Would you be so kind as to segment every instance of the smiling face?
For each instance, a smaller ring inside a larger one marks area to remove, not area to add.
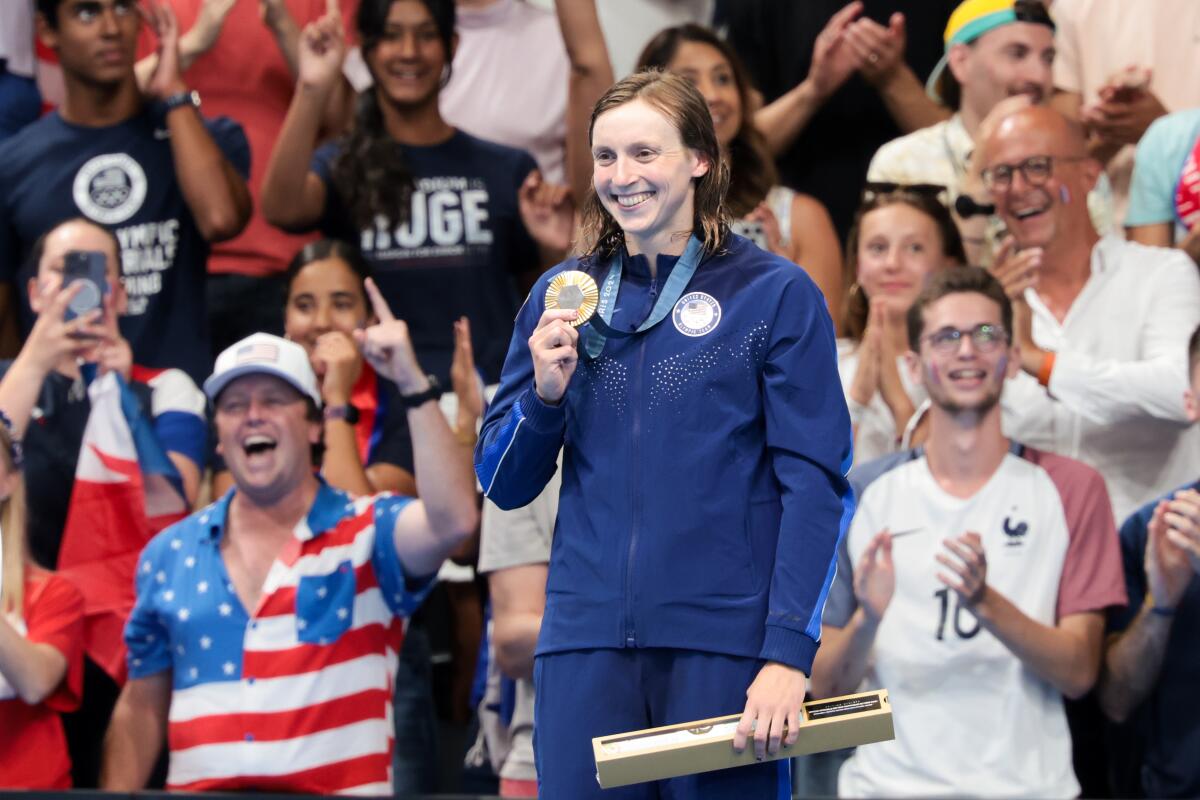
[[[962,105],[973,112],[977,119],[982,119],[998,103],[1007,97],[1025,95],[1036,105],[1049,99],[1053,89],[1052,67],[1055,56],[1054,35],[1050,27],[1039,23],[1013,22],[985,33],[969,45],[956,45],[951,51],[949,66],[962,88]]]
[[[434,18],[425,4],[419,0],[396,0],[390,5],[383,33],[365,55],[365,59],[376,81],[376,90],[392,104],[402,107],[418,107],[436,101],[445,68],[452,58],[452,54],[447,53]]]
[[[862,290],[873,304],[883,302],[894,312],[906,312],[932,275],[950,264],[944,251],[937,223],[928,215],[905,203],[894,202],[863,214],[860,223],[856,256],[857,266],[857,280]]]
[[[736,136],[742,123],[742,111],[743,105],[732,66],[718,49],[706,43],[686,40],[680,43],[668,66],[669,70],[686,78],[694,84],[707,103],[721,147],[728,147]]]
[[[637,99],[604,112],[596,120],[592,130],[593,184],[602,205],[625,233],[630,252],[667,252],[675,234],[686,234],[692,230],[695,189],[694,179],[708,172],[708,164],[695,152],[684,145],[677,130],[666,116],[644,100]]]
[[[311,448],[320,440],[321,424],[310,419],[308,402],[302,394],[282,379],[266,374],[249,374],[231,381],[221,392],[214,405],[218,447],[239,489],[259,504],[271,504],[286,496],[312,476]]]
[[[946,349],[938,346],[934,340],[949,330],[972,331],[983,324],[1004,331],[1001,306],[990,298],[977,292],[956,292],[944,296],[925,306],[922,313],[923,327],[918,351],[908,357],[913,379],[924,386],[934,407],[952,415],[967,413],[982,416],[998,404],[1005,379],[1019,372],[1019,360],[1015,348],[1008,345],[1008,334],[988,345],[979,345],[970,335],[963,335],[954,348]]]
[[[374,319],[368,309],[362,281],[346,263],[336,256],[311,262],[300,269],[291,283],[285,314],[285,334],[287,338],[302,345],[311,358],[318,338],[327,332],[338,331],[348,334],[369,324]]]
[[[1086,157],[1085,144],[1080,134],[1057,112],[1051,109],[1034,107],[1021,110],[1003,119],[984,144],[983,161],[986,174],[1010,173],[1006,185],[991,185],[990,190],[998,213],[1020,248],[1045,247],[1072,239],[1091,228],[1086,198],[1099,177],[1099,164]],[[1030,169],[1029,159],[1050,156],[1048,175]]]

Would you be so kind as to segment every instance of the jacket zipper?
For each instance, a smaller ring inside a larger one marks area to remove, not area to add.
[[[646,335],[637,337],[639,341],[632,402],[633,423],[632,421],[630,484],[632,497],[631,508],[630,539],[626,563],[624,596],[625,612],[625,647],[637,647],[637,635],[633,607],[633,570],[638,540],[642,507],[640,450],[641,430],[642,385],[646,343]],[[658,291],[656,276],[649,286],[650,306],[653,311]]]

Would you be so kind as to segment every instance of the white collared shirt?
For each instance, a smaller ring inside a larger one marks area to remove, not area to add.
[[[1200,474],[1200,433],[1188,424],[1183,398],[1188,385],[1187,343],[1200,321],[1200,275],[1195,264],[1181,251],[1149,247],[1106,236],[1092,249],[1090,277],[1060,324],[1031,288],[1025,295],[1033,313],[1033,337],[1038,346],[1056,353],[1048,390],[1025,372],[1007,383],[1002,399],[1005,433],[1024,444],[1076,458],[1096,468],[1105,477],[1118,524],[1144,503]]]

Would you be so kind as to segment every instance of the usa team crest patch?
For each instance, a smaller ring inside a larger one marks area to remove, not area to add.
[[[698,337],[708,334],[718,326],[721,318],[721,306],[711,295],[701,292],[694,292],[684,295],[674,306],[672,317],[674,325],[679,332],[690,337]]]

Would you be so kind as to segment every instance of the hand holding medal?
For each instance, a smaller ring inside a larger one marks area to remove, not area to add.
[[[584,324],[594,313],[597,307],[598,289],[591,277],[580,271],[568,271],[556,275],[551,281],[545,296],[545,310],[528,342],[534,367],[535,390],[542,402],[555,405],[561,401],[578,362],[578,326]]]

